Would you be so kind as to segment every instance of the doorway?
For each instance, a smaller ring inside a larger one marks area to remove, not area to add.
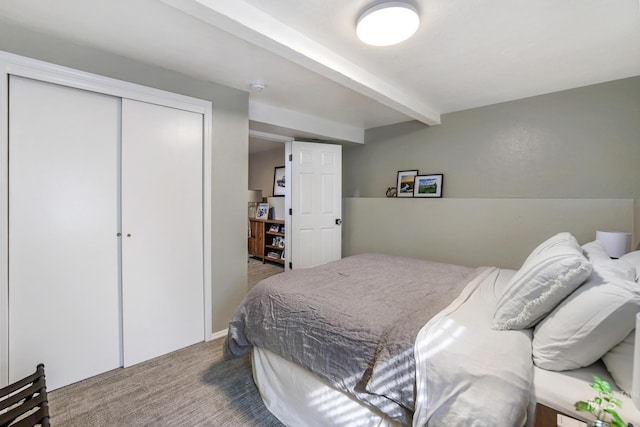
[[[342,148],[339,144],[296,141],[290,138],[267,134],[257,134],[250,132],[249,177],[249,198],[257,199],[256,193],[260,194],[266,207],[262,209],[258,205],[256,219],[248,215],[248,255],[262,259],[263,264],[272,263],[282,265],[286,271],[296,268],[311,267],[333,261],[341,258],[341,226],[342,222],[341,169]]]
[[[256,190],[260,192],[260,202],[269,204],[270,212],[267,219],[284,220],[285,195],[274,197],[274,181],[276,177],[276,170],[285,165],[285,144],[290,138],[250,131],[249,140],[248,179],[248,189],[253,191],[254,198]],[[250,289],[261,280],[284,271],[285,267],[284,260],[279,263],[283,251],[273,249],[273,257],[267,256],[271,250],[266,246],[279,246],[272,240],[278,236],[274,234],[266,234],[271,225],[262,221],[258,222],[250,217],[256,214],[257,209],[248,205],[248,270],[247,290]],[[267,225],[267,230],[263,229]],[[286,248],[284,250],[286,257]]]

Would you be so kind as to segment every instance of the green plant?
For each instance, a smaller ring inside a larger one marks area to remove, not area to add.
[[[612,427],[626,427],[627,425],[616,412],[616,408],[621,408],[622,402],[613,396],[613,392],[609,383],[594,375],[593,383],[589,385],[599,394],[589,401],[579,401],[575,403],[575,410],[589,412],[598,420],[609,422]],[[607,416],[610,420],[605,419]]]

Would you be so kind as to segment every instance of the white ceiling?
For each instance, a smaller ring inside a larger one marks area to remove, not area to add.
[[[638,0],[414,0],[421,16],[421,25],[415,36],[398,46],[374,47],[361,44],[354,33],[357,16],[377,0],[19,0],[0,0],[0,26],[2,21],[184,73],[195,77],[247,91],[252,81],[265,82],[266,90],[250,93],[250,120],[261,131],[272,129],[281,134],[363,142],[364,129],[415,119],[431,125],[439,124],[441,114],[628,77],[640,75],[640,13]]]

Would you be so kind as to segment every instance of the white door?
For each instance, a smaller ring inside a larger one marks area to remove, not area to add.
[[[37,363],[44,362],[47,370],[47,386],[51,390],[120,366],[120,326],[117,245],[117,213],[118,207],[117,180],[120,100],[113,97],[13,76],[10,78],[9,163],[9,381],[14,381],[33,372]]]
[[[122,99],[122,262],[124,367],[176,350],[204,339],[203,254],[203,194],[202,190],[203,148],[203,118],[201,114],[131,100]]]
[[[291,182],[290,202],[292,211],[289,228],[291,232],[289,247],[289,259],[294,269],[316,266],[341,258],[341,213],[342,209],[341,180],[341,146],[337,145],[294,141],[291,143],[291,160],[290,164]]]

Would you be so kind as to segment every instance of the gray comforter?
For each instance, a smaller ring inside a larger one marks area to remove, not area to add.
[[[225,346],[225,358],[229,359],[244,354],[254,345],[271,351],[314,372],[341,390],[349,393],[396,421],[410,425],[415,403],[415,374],[414,341],[421,328],[435,315],[445,308],[482,269],[376,254],[362,254],[310,269],[302,269],[274,276],[264,280],[251,290],[232,318]]]

